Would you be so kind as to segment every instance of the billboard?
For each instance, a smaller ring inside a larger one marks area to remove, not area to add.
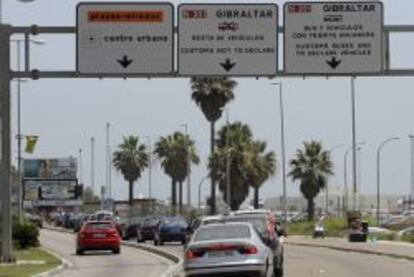
[[[24,180],[24,200],[31,201],[36,201],[41,200],[45,201],[52,200],[75,200],[81,197],[81,190],[78,186],[76,180]]]
[[[24,179],[77,179],[77,161],[73,156],[68,158],[39,159],[24,159],[23,163],[24,173]]]

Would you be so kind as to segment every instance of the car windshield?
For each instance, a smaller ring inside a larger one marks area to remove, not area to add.
[[[250,228],[245,225],[216,225],[214,226],[213,225],[200,229],[196,234],[194,240],[198,242],[203,241],[207,241],[225,239],[236,239],[249,238],[251,237]]]
[[[110,223],[100,222],[89,222],[88,224],[87,222],[86,228],[91,229],[107,230],[112,229],[112,225]]]

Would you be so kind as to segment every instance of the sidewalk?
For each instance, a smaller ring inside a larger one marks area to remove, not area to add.
[[[335,250],[354,252],[387,256],[397,258],[401,258],[410,260],[414,260],[414,244],[393,242],[384,241],[360,243],[352,243],[348,242],[345,238],[336,238],[314,239],[312,237],[298,236],[290,236],[285,239],[286,244],[327,248]]]

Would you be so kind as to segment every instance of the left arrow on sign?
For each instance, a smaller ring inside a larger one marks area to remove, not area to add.
[[[119,59],[117,60],[120,65],[125,68],[126,68],[134,61],[131,59],[129,59],[127,55],[124,55],[122,59]]]

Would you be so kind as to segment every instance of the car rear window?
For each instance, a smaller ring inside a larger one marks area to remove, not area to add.
[[[244,225],[220,225],[216,226],[210,226],[206,228],[199,229],[199,230],[195,236],[194,241],[205,241],[225,239],[236,239],[249,238],[251,237],[250,228]]]
[[[158,224],[159,220],[155,219],[150,219],[145,221],[144,226],[150,227],[154,226]]]
[[[187,223],[184,219],[178,218],[167,218],[162,221],[162,225],[165,226],[172,226],[187,227]]]
[[[242,222],[251,223],[255,228],[261,237],[266,237],[268,231],[267,227],[266,218],[261,216],[254,217],[252,216],[233,216],[235,217],[230,217],[224,218],[224,221],[229,222]]]
[[[93,222],[89,222],[91,223],[87,223],[86,228],[91,229],[97,229],[104,230],[108,230],[114,228],[111,226],[113,225],[109,223]]]

